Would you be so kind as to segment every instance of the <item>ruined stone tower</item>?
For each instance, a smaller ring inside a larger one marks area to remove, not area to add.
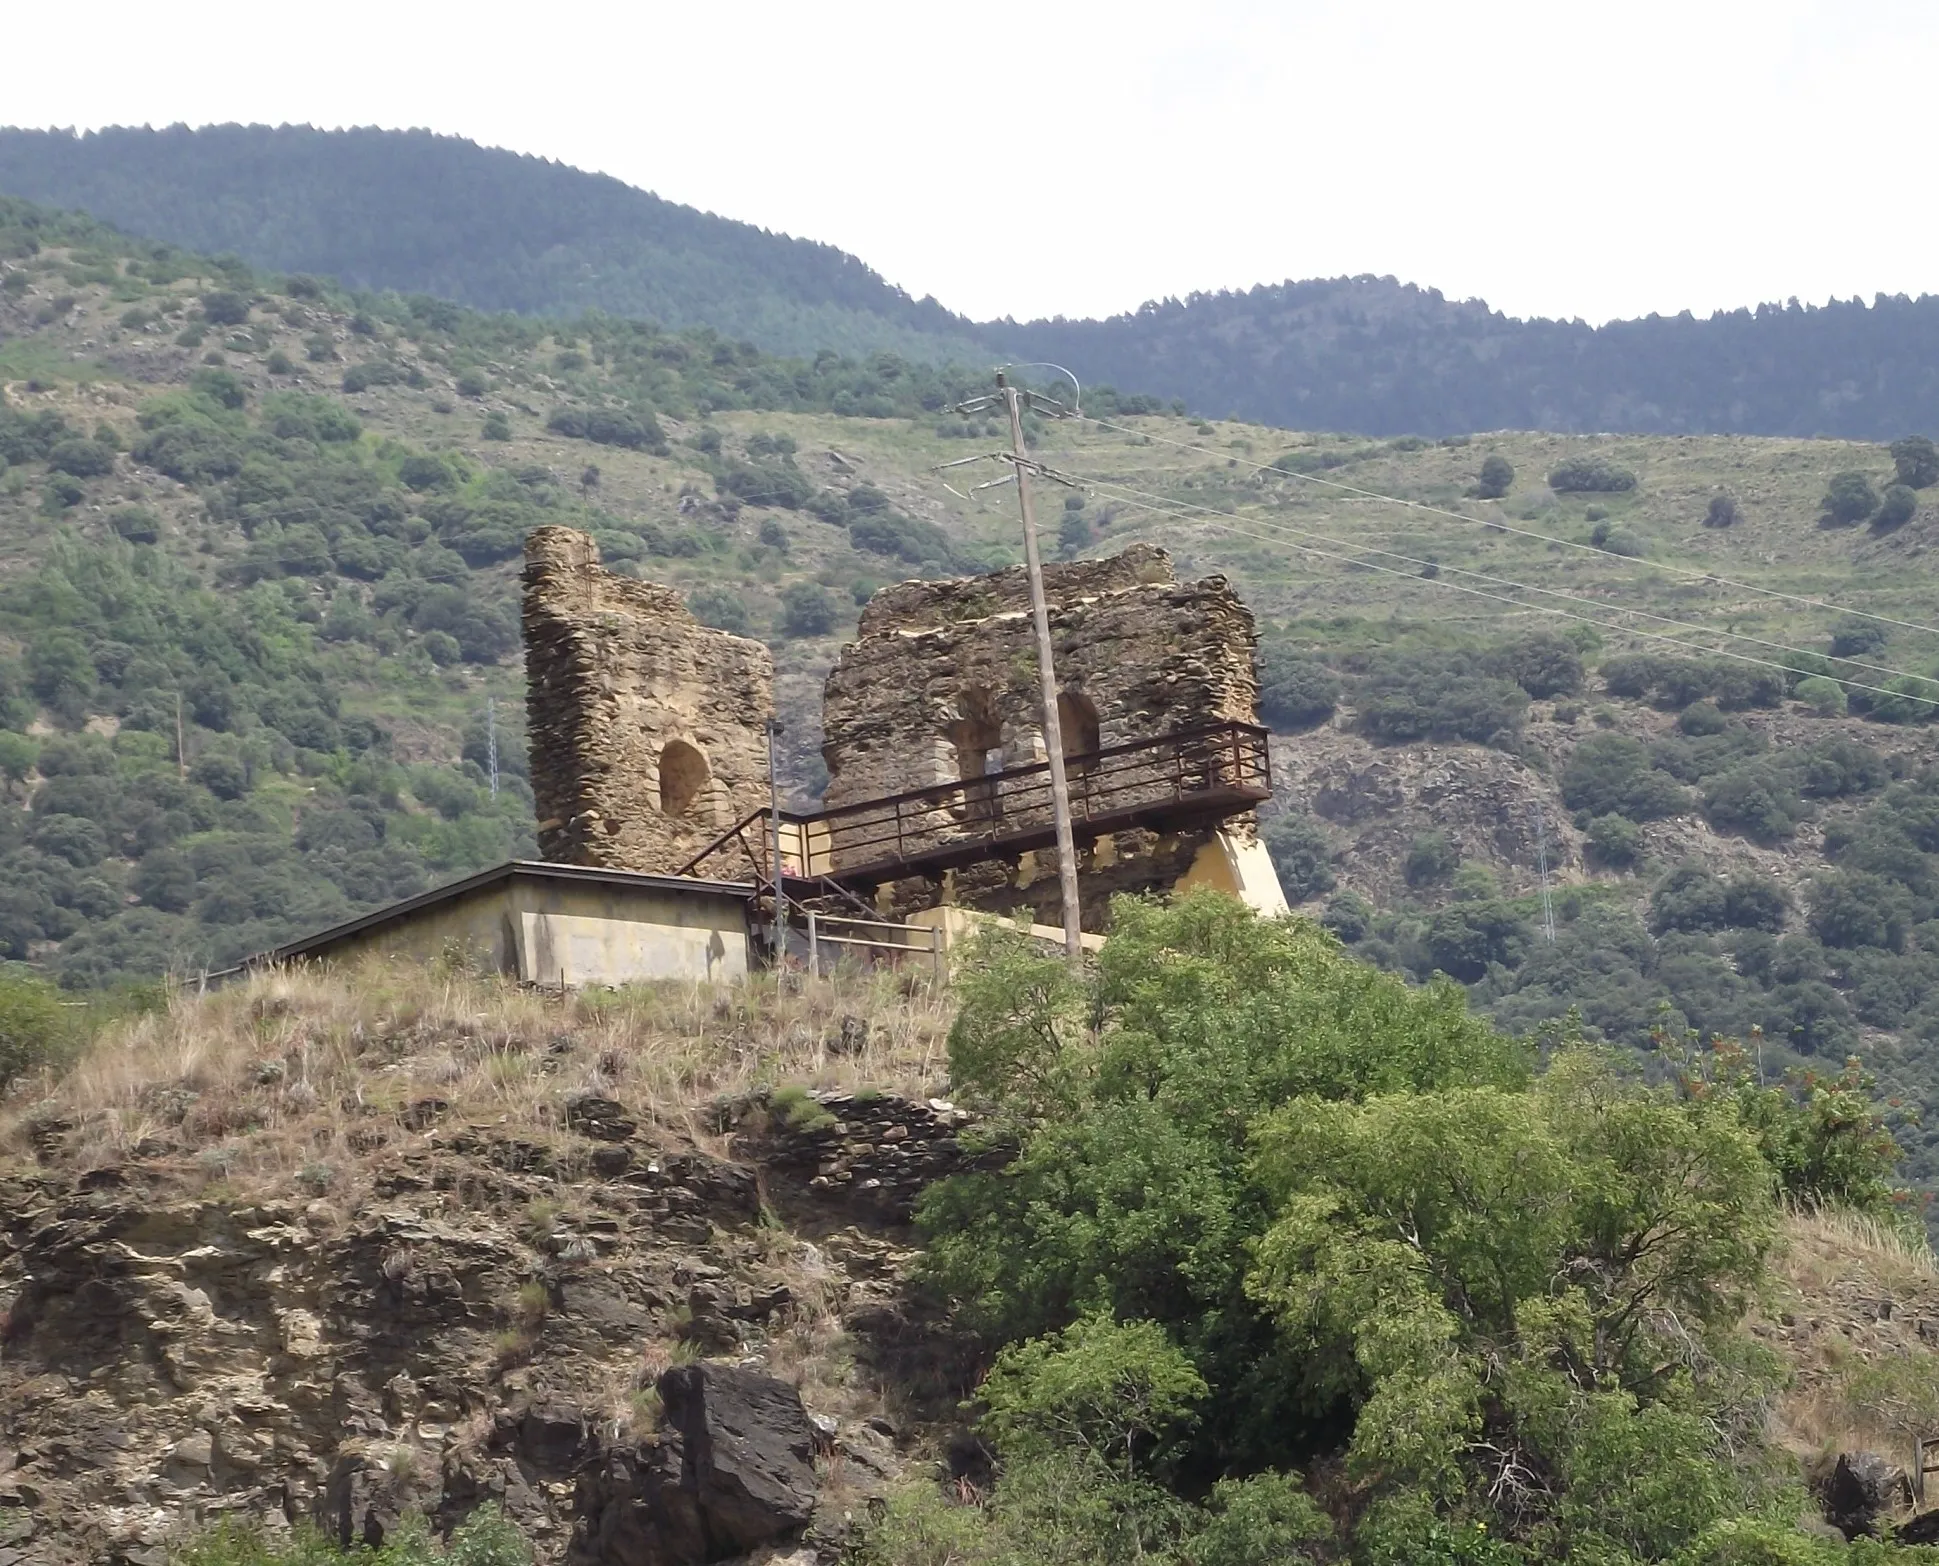
[[[595,540],[569,528],[547,525],[526,540],[523,609],[531,763],[541,855],[549,862],[671,874],[721,832],[768,801],[764,723],[772,709],[772,659],[762,644],[701,625],[672,589],[602,570]]]
[[[979,777],[1047,759],[1027,583],[1021,567],[973,579],[900,583],[875,594],[827,681],[823,712],[829,809]],[[1255,626],[1252,615],[1221,577],[1180,584],[1164,551],[1138,544],[1110,559],[1048,566],[1045,575],[1060,695],[1059,715],[1074,797],[1082,798],[1091,753],[1223,722],[1256,723]],[[1217,827],[1187,831],[1118,830],[1081,846],[1080,887],[1087,928],[1100,928],[1109,893],[1170,888],[1186,876]],[[1061,919],[1053,854],[1027,852],[897,884],[887,901],[899,910],[952,901],[997,912],[1033,908],[1047,924]],[[843,868],[845,835],[838,819],[831,828],[834,865]],[[1224,823],[1228,833],[1251,837],[1253,820],[1248,812]],[[986,824],[964,818],[955,827],[966,834]],[[945,836],[952,826],[935,822],[929,829]],[[1126,788],[1121,769],[1112,786]]]

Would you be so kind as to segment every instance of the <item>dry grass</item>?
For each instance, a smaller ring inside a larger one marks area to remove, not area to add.
[[[1806,1461],[1825,1461],[1839,1451],[1869,1448],[1906,1461],[1914,1436],[1939,1434],[1939,1355],[1927,1347],[1919,1325],[1939,1319],[1939,1261],[1922,1241],[1860,1214],[1831,1210],[1788,1214],[1783,1245],[1773,1262],[1774,1290],[1759,1330],[1789,1361],[1793,1378],[1776,1411],[1776,1437]]]
[[[342,970],[295,969],[266,973],[209,995],[177,994],[161,1012],[113,1024],[62,1075],[19,1087],[0,1113],[0,1150],[79,1171],[137,1159],[178,1174],[185,1186],[349,1197],[372,1157],[435,1124],[562,1146],[565,1105],[584,1093],[612,1097],[661,1135],[718,1148],[712,1105],[721,1097],[782,1083],[934,1093],[943,1079],[950,998],[925,986],[854,975],[783,987],[765,977],[731,988],[673,982],[565,997],[525,990],[494,976],[439,973],[415,964],[374,960]],[[845,1053],[841,1019],[854,1014],[869,1021],[867,1042]],[[555,1215],[533,1212],[527,1224],[540,1229]]]
[[[1939,1258],[1923,1238],[1911,1235],[1865,1214],[1838,1209],[1792,1210],[1786,1222],[1787,1245],[1778,1265],[1781,1273],[1795,1283],[1809,1283],[1821,1288],[1850,1277],[1855,1269],[1884,1284],[1909,1292],[1939,1289]]]

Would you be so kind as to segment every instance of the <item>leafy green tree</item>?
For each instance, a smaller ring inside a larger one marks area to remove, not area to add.
[[[1777,882],[1754,871],[1742,869],[1732,874],[1725,886],[1723,922],[1728,927],[1741,930],[1760,930],[1774,933],[1782,928],[1790,907],[1790,897]]]
[[[193,866],[185,855],[169,848],[158,848],[144,856],[137,866],[131,881],[132,888],[146,905],[168,912],[184,912],[193,901],[197,890]]]
[[[454,486],[455,476],[448,463],[438,457],[427,454],[414,454],[401,461],[399,468],[399,480],[414,491],[446,490]]]
[[[788,636],[798,638],[828,635],[835,629],[840,607],[830,590],[815,582],[799,581],[788,585],[780,595],[782,610],[782,629]]]
[[[34,768],[40,754],[40,745],[25,735],[9,730],[0,730],[0,776],[15,784],[23,784]]]
[[[1133,1479],[1161,1460],[1163,1446],[1191,1428],[1195,1407],[1210,1390],[1191,1362],[1156,1322],[1118,1322],[1105,1313],[1082,1316],[1066,1329],[1003,1349],[979,1391],[987,1410],[982,1424],[1005,1454],[1024,1458],[1079,1451]]]
[[[1794,697],[1819,716],[1841,716],[1846,712],[1848,703],[1843,687],[1834,680],[1818,675],[1810,675],[1799,681],[1793,692]]]
[[[1923,724],[1939,720],[1939,682],[1916,676],[1906,675],[1887,680],[1884,688],[1887,694],[1870,698],[1869,715],[1879,721],[1897,724]]]
[[[232,290],[216,290],[202,295],[200,301],[204,318],[212,324],[221,326],[240,325],[249,320],[250,302],[241,294]]]
[[[1661,1370],[1670,1335],[1687,1332],[1722,1348],[1748,1301],[1777,1228],[1767,1166],[1731,1107],[1618,1089],[1596,1061],[1564,1059],[1529,1093],[1482,1087],[1351,1102],[1300,1101],[1268,1116],[1258,1133],[1262,1176],[1282,1212],[1259,1246],[1254,1286],[1297,1342],[1343,1345],[1349,1361],[1333,1371],[1343,1393],[1363,1385],[1346,1460],[1372,1491],[1371,1532],[1410,1531],[1436,1512],[1475,1515],[1511,1464],[1550,1475],[1544,1497],[1525,1496],[1518,1530],[1557,1555],[1661,1558],[1756,1497],[1755,1475],[1732,1468],[1720,1423],[1748,1428],[1758,1416],[1746,1402],[1693,1403]]]
[[[1507,495],[1514,484],[1515,471],[1511,463],[1500,454],[1494,453],[1486,457],[1481,465],[1477,483],[1473,491],[1474,497],[1482,499],[1498,499]]]
[[[1929,438],[1921,435],[1910,435],[1892,443],[1889,449],[1899,483],[1915,490],[1927,488],[1939,482],[1939,450]]]
[[[1261,835],[1288,901],[1300,904],[1334,889],[1337,879],[1332,866],[1336,850],[1323,826],[1307,812],[1290,810],[1278,813],[1266,820]]]
[[[1892,531],[1910,521],[1917,511],[1918,499],[1912,488],[1903,484],[1893,484],[1884,490],[1877,510],[1871,519],[1874,532]]]
[[[1511,744],[1519,734],[1528,696],[1515,684],[1489,672],[1489,659],[1480,653],[1414,650],[1396,647],[1376,655],[1355,683],[1352,696],[1361,729],[1382,743],[1401,743],[1424,739],[1464,739],[1477,743]]]
[[[1759,842],[1775,843],[1791,836],[1798,824],[1811,813],[1800,796],[1794,774],[1781,764],[1754,762],[1739,766],[1704,782],[1703,801],[1706,818],[1719,830],[1741,832]]]
[[[1902,950],[1906,932],[1905,893],[1882,876],[1854,870],[1841,870],[1817,877],[1811,884],[1807,897],[1808,917],[1811,930],[1827,947],[1848,949],[1869,946],[1894,951]]]
[[[1363,897],[1351,891],[1343,891],[1328,900],[1321,917],[1322,926],[1337,937],[1343,944],[1352,945],[1365,937],[1372,927],[1375,911],[1372,905]]]
[[[724,588],[700,588],[690,596],[690,606],[696,617],[704,624],[739,635],[748,634],[752,623],[743,599],[737,594]]]
[[[1007,1170],[942,1182],[923,1198],[932,1277],[963,1303],[970,1322],[1007,1340],[1042,1336],[1097,1311],[1161,1323],[1211,1387],[1194,1440],[1210,1451],[1280,1453],[1298,1436],[1288,1421],[1304,1372],[1282,1354],[1245,1289],[1245,1252],[1259,1215],[1245,1134],[1252,1117],[1298,1093],[1351,1097],[1456,1076],[1521,1081],[1520,1050],[1466,1016],[1456,990],[1414,990],[1347,958],[1314,926],[1257,920],[1229,898],[1199,893],[1162,908],[1121,899],[1094,977],[1079,981],[1061,960],[1041,957],[1020,937],[1000,936],[975,964],[951,1040],[952,1082],[1023,1132],[1020,1155]],[[1088,1031],[1089,1017],[1111,1019],[1100,1033]]]
[[[1824,523],[1831,526],[1849,526],[1868,520],[1879,508],[1879,499],[1868,477],[1861,472],[1847,471],[1836,475],[1831,481],[1821,503]]]
[[[1576,746],[1564,766],[1561,780],[1563,801],[1571,810],[1588,812],[1591,817],[1614,814],[1639,822],[1680,814],[1691,806],[1688,794],[1667,774],[1653,768],[1648,747],[1626,735],[1603,734],[1590,736]]]
[[[1679,732],[1693,736],[1705,736],[1721,734],[1727,729],[1729,721],[1715,703],[1707,700],[1693,703],[1679,714],[1677,724]]]
[[[0,1083],[9,1083],[40,1068],[57,1064],[78,1041],[75,1027],[57,989],[38,978],[14,974],[0,975]]]
[[[1834,658],[1867,658],[1884,651],[1888,644],[1889,634],[1886,627],[1875,620],[1857,616],[1848,616],[1839,620],[1833,627],[1830,637],[1830,651]]]
[[[52,448],[47,458],[50,467],[79,479],[99,477],[114,472],[115,450],[94,440],[76,438],[61,441]]]
[[[1438,971],[1464,984],[1480,981],[1492,967],[1515,964],[1524,949],[1528,932],[1525,923],[1509,906],[1494,898],[1472,901],[1460,901],[1435,913],[1428,923],[1422,944],[1423,960],[1416,965],[1420,978],[1428,978]]]
[[[1741,508],[1735,497],[1726,491],[1711,496],[1703,523],[1706,528],[1722,529],[1734,526],[1741,520]]]
[[[1669,931],[1710,931],[1722,928],[1726,922],[1726,891],[1723,881],[1700,863],[1692,861],[1676,866],[1652,892],[1650,906],[1651,928],[1659,934]]]
[[[1901,1154],[1874,1094],[1877,1079],[1853,1058],[1836,1074],[1793,1071],[1780,1083],[1765,1083],[1751,1049],[1742,1042],[1721,1040],[1685,1064],[1679,1078],[1684,1091],[1695,1096],[1723,1096],[1732,1100],[1788,1200],[1807,1207],[1838,1206],[1885,1216],[1897,1216],[1904,1193],[1893,1178]]]
[[[1564,461],[1548,474],[1548,484],[1556,493],[1616,493],[1634,490],[1638,483],[1633,472],[1600,459],[1580,458]]]
[[[1548,631],[1533,631],[1500,646],[1492,657],[1493,666],[1504,676],[1514,681],[1530,698],[1543,699],[1580,690],[1585,675],[1581,651],[1567,638]]]
[[[1586,831],[1587,846],[1599,863],[1610,868],[1626,869],[1637,865],[1642,859],[1646,846],[1643,832],[1639,826],[1622,815],[1612,813],[1593,817]]]
[[[1413,837],[1403,863],[1403,873],[1408,885],[1415,887],[1425,887],[1448,880],[1460,865],[1460,852],[1445,832],[1431,831]]]
[[[1259,712],[1268,724],[1282,731],[1299,731],[1330,719],[1337,707],[1341,689],[1339,677],[1322,661],[1299,652],[1276,640],[1261,647]]]
[[[27,652],[26,662],[31,691],[44,703],[70,717],[78,716],[95,685],[95,669],[86,647],[79,635],[69,630],[55,629],[35,638]]]

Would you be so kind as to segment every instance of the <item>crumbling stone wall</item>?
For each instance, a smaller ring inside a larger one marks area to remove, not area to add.
[[[762,644],[699,624],[673,589],[604,571],[594,539],[566,527],[537,528],[526,541],[523,608],[531,766],[541,855],[548,861],[663,874],[675,871],[723,830],[768,800],[765,722],[772,709],[772,659]]]
[[[823,713],[829,808],[972,778],[1047,759],[1027,577],[1015,567],[982,578],[898,584],[874,595],[826,684]],[[1046,586],[1067,756],[1225,721],[1256,722],[1255,627],[1252,615],[1221,576],[1181,584],[1164,550],[1138,544],[1112,559],[1047,566]],[[1003,912],[1028,907],[1049,923],[1061,920],[1053,852],[1048,849],[898,884],[879,893],[881,904],[899,913],[949,900]],[[1183,873],[1208,834],[1129,831],[1107,836],[1085,849],[1079,877],[1087,927],[1097,928],[1111,892],[1169,887]],[[837,867],[844,862],[840,830],[834,838]],[[1250,832],[1250,816],[1230,824]]]

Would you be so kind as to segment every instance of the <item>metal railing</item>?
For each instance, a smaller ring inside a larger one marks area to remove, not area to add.
[[[822,878],[839,881],[883,879],[917,868],[941,868],[1047,844],[1055,836],[1049,764],[1038,763],[808,814],[784,813],[779,869],[791,880]],[[1250,724],[1230,722],[1101,749],[1066,759],[1074,831],[1088,839],[1129,826],[1158,826],[1229,816],[1271,797],[1268,730]],[[680,874],[693,874],[711,864],[718,873],[725,855],[751,866],[760,880],[771,885],[777,855],[765,812],[753,812],[681,867]]]
[[[909,958],[920,958],[929,964],[933,978],[939,982],[944,978],[944,932],[935,926],[915,925],[825,913],[809,909],[805,918],[807,974],[820,978],[831,954],[836,963],[851,952],[870,967]]]

